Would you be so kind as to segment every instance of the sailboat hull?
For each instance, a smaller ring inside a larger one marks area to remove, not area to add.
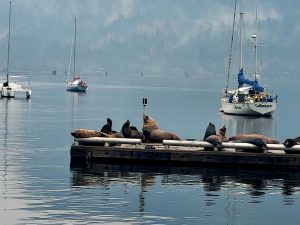
[[[66,85],[66,89],[67,91],[80,92],[86,92],[87,90],[87,86],[80,85],[78,82],[68,82]]]
[[[67,86],[66,90],[68,91],[79,92],[86,92],[87,90],[87,88],[81,87],[76,86],[76,87],[71,86]]]
[[[9,85],[7,86],[2,86],[1,91],[1,97],[4,98],[14,98],[16,95],[16,93],[25,93],[26,98],[30,98],[31,96],[31,91],[30,89],[26,89],[22,88],[22,86],[18,84],[13,83],[9,83]]]
[[[1,97],[4,98],[14,98],[15,96],[15,91],[10,89],[11,88],[4,87],[6,88],[2,88],[1,93]]]
[[[229,102],[224,99],[222,99],[222,111],[226,114],[240,115],[259,116],[271,116],[274,111],[276,110],[277,106],[277,102],[251,102],[231,103]]]

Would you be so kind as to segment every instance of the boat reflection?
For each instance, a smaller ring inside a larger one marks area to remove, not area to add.
[[[9,189],[8,186],[9,185],[8,178],[10,174],[11,176],[12,171],[8,166],[14,164],[10,162],[11,154],[15,152],[15,139],[10,137],[16,137],[21,133],[22,129],[22,122],[19,118],[19,114],[22,113],[22,109],[27,109],[30,105],[31,99],[26,99],[26,101],[21,101],[17,99],[13,98],[2,98],[0,102],[0,128],[1,126],[0,133],[0,168],[2,172],[2,175],[0,179],[1,186],[0,187],[0,192],[2,193],[3,207],[2,209],[5,211],[7,207],[7,193]]]
[[[260,170],[225,169],[226,168],[182,167],[161,166],[153,165],[136,165],[88,163],[89,164],[71,164],[71,186],[75,187],[82,186],[101,186],[110,189],[112,185],[120,184],[125,186],[130,185],[136,185],[141,187],[141,191],[139,195],[140,207],[140,211],[143,211],[145,203],[145,194],[150,186],[163,185],[174,187],[177,185],[183,185],[203,187],[203,191],[207,197],[206,201],[206,205],[212,205],[216,203],[224,190],[228,192],[233,191],[235,194],[240,193],[249,195],[253,204],[262,201],[262,196],[275,190],[284,196],[284,204],[292,204],[290,196],[299,190],[300,186],[300,172],[295,172],[291,173],[282,171]]]
[[[221,126],[225,125],[227,129],[227,136],[229,137],[233,136],[237,134],[248,133],[253,133],[262,134],[266,136],[276,138],[277,133],[276,132],[276,125],[275,120],[271,117],[257,117],[245,116],[231,115],[227,115],[222,113],[221,116]]]
[[[85,92],[71,92],[67,91],[66,94],[67,101],[70,114],[69,116],[70,124],[70,128],[69,126],[70,132],[74,130],[78,127],[78,122],[82,117],[82,115],[79,115],[79,112],[78,107],[86,105],[84,103],[85,99],[81,97],[86,96],[87,96],[87,93]],[[70,139],[70,143],[71,145],[74,141],[73,137],[70,134],[69,139]]]

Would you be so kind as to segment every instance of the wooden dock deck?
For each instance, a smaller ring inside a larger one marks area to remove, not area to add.
[[[70,150],[71,161],[90,162],[108,162],[149,164],[175,165],[190,166],[208,166],[226,167],[255,169],[256,168],[264,168],[286,170],[300,170],[300,154],[294,154],[300,151],[300,146],[295,146],[288,149],[281,145],[267,145],[269,151],[262,153],[236,151],[236,147],[240,149],[242,145],[246,149],[256,149],[256,147],[250,144],[228,143],[224,143],[225,147],[223,151],[205,151],[203,147],[211,147],[212,145],[206,142],[196,141],[180,141],[178,142],[166,141],[162,144],[148,144],[143,143],[138,139],[121,139],[115,140],[103,138],[87,138],[83,139],[76,139]],[[293,154],[285,154],[289,151]]]

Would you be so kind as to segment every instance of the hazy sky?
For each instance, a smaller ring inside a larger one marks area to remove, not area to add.
[[[142,72],[156,74],[178,75],[187,74],[194,76],[224,76],[226,68],[234,4],[234,0],[12,0],[11,46],[11,70],[55,70],[62,71],[68,68],[70,47],[73,36],[74,16],[77,16],[78,60],[77,64],[80,71],[91,72],[99,70],[114,73],[134,74]],[[299,41],[300,37],[300,1],[294,0],[262,0],[258,1],[250,0],[244,0],[244,7],[246,12],[245,21],[249,30],[247,43],[250,44],[250,34],[253,28],[254,8],[254,3],[258,2],[260,23],[259,28],[264,73],[271,73],[276,77],[288,72],[292,74],[298,73],[298,59],[300,55]],[[7,45],[9,0],[0,0],[0,68],[5,69]],[[248,51],[250,56],[250,47]]]

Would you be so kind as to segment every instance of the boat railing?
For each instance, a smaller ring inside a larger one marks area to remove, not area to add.
[[[264,92],[256,94],[250,96],[249,100],[253,100],[255,102],[272,102],[276,101],[277,103],[277,96],[276,94],[272,94]]]

